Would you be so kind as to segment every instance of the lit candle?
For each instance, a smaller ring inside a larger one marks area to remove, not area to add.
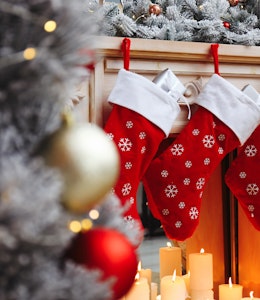
[[[231,278],[229,278],[229,283],[227,284],[223,284],[219,285],[219,300],[241,300],[242,298],[242,292],[243,288],[242,285],[236,284],[232,284]]]
[[[182,276],[184,280],[186,288],[187,295],[190,295],[190,272],[188,272],[188,273]]]
[[[176,270],[176,274],[180,277],[182,273],[181,262],[181,248],[179,247],[172,247],[171,242],[167,242],[167,247],[161,247],[159,250],[160,273],[160,279],[168,275],[172,276],[174,270]]]
[[[189,254],[189,258],[190,278],[190,290],[211,290],[213,287],[213,258],[211,253],[206,253],[205,254],[204,249],[201,249],[200,253],[193,253]]]
[[[150,269],[142,269],[141,262],[141,260],[138,264],[138,271],[140,275],[140,278],[146,278],[150,287],[151,284],[152,274],[152,270]]]
[[[244,300],[260,300],[260,298],[253,297],[255,296],[253,294],[255,293],[252,291],[250,291],[249,296],[251,297],[245,297],[241,299]]]
[[[174,272],[173,276],[166,276],[161,279],[161,289],[160,287],[161,293],[161,300],[175,300],[173,299],[180,300],[185,300],[186,298],[186,288],[184,280],[181,276],[176,276],[176,270],[174,270]]]
[[[151,296],[151,284],[152,274],[152,270],[150,269],[142,269],[141,265],[141,261],[139,261],[138,266],[138,272],[140,276],[140,278],[146,278],[148,282],[149,289],[149,293]]]
[[[150,292],[148,282],[146,278],[140,278],[139,272],[138,274],[137,272],[136,278],[130,290],[125,296],[125,300],[149,300],[150,298]]]
[[[151,300],[157,300],[158,288],[158,287],[157,283],[153,282],[151,284]]]

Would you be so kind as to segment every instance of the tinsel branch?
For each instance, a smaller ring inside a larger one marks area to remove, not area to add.
[[[77,84],[89,76],[87,65],[96,63],[95,44],[96,38],[101,32],[100,14],[93,12],[95,5],[90,7],[88,1],[76,0],[11,0],[0,3],[0,205],[0,300],[45,300],[76,300],[80,299],[93,300],[104,300],[110,298],[113,278],[101,282],[101,270],[92,271],[68,261],[64,261],[64,252],[74,235],[67,225],[74,219],[81,219],[89,215],[76,216],[64,209],[60,203],[60,197],[63,187],[62,173],[46,166],[42,157],[34,154],[43,139],[60,127],[62,113]],[[99,225],[116,228],[134,240],[127,232],[127,226],[123,218],[123,210],[115,199],[108,197],[99,208],[102,218],[98,221]],[[46,21],[52,21],[56,27],[51,32],[45,29]]]

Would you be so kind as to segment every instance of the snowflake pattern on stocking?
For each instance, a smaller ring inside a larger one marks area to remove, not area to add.
[[[167,177],[168,175],[168,171],[166,170],[162,170],[161,175],[163,177]]]
[[[250,214],[251,218],[254,218],[254,208],[255,210],[254,205],[250,204],[249,206],[248,204],[248,210]]]
[[[247,185],[246,190],[249,195],[257,195],[258,191],[259,193],[259,188],[255,183],[251,183]]]
[[[247,174],[246,176],[246,172],[243,171],[239,173],[239,177],[242,179],[246,178]]]
[[[183,145],[179,144],[175,145],[171,148],[171,151],[174,156],[178,156],[182,155],[182,154],[184,150],[184,149]]]
[[[132,142],[127,138],[120,138],[120,140],[118,144],[119,149],[124,152],[130,151],[132,147]]]
[[[214,137],[211,135],[205,135],[202,141],[203,141],[204,147],[208,148],[212,148],[215,143]]]
[[[132,188],[130,183],[125,183],[123,186],[122,191],[122,195],[125,196],[130,194]]]
[[[167,185],[167,187],[165,189],[165,193],[168,198],[173,198],[177,195],[178,191],[178,190],[175,185]]]
[[[246,156],[248,157],[252,157],[256,155],[257,153],[257,148],[253,145],[248,145],[247,147],[246,145],[245,152]]]
[[[125,163],[125,169],[126,169],[130,170],[132,167],[132,163],[128,161]]]
[[[127,121],[126,124],[126,128],[129,128],[127,129],[133,128],[133,122],[131,121]]]
[[[205,184],[205,178],[199,178],[197,182],[196,183],[196,187],[198,190],[203,188]]]
[[[197,219],[199,216],[199,212],[197,208],[198,207],[191,207],[190,212],[189,210],[189,215],[191,219]]]
[[[181,221],[177,221],[175,224],[176,229],[177,228],[181,228],[182,224],[182,222]]]

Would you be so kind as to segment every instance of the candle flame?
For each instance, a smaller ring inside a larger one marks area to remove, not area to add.
[[[249,296],[250,294],[250,299],[253,299],[253,296],[254,292],[252,291],[250,291]]]
[[[135,281],[138,281],[140,279],[140,275],[138,271],[135,276]]]
[[[167,247],[172,248],[172,246],[171,242],[167,242]]]
[[[137,270],[138,268],[138,273],[141,269],[141,261],[139,261],[138,266]]]
[[[232,280],[230,276],[229,279],[229,287],[232,288]]]
[[[201,254],[205,253],[205,252],[204,248],[201,248],[200,252]]]
[[[175,268],[173,274],[172,278],[172,282],[175,282],[176,278],[176,270]]]

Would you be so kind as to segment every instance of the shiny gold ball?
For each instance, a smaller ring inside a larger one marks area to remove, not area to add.
[[[161,7],[157,4],[153,4],[151,5],[150,5],[149,9],[149,13],[151,14],[160,15],[162,11]]]
[[[59,169],[64,179],[64,187],[60,202],[70,211],[74,213],[84,213],[103,200],[106,195],[116,183],[119,173],[119,155],[116,147],[103,130],[97,126],[92,124],[79,124],[66,128],[62,128],[53,134],[48,141],[48,146],[44,156],[48,165]]]

